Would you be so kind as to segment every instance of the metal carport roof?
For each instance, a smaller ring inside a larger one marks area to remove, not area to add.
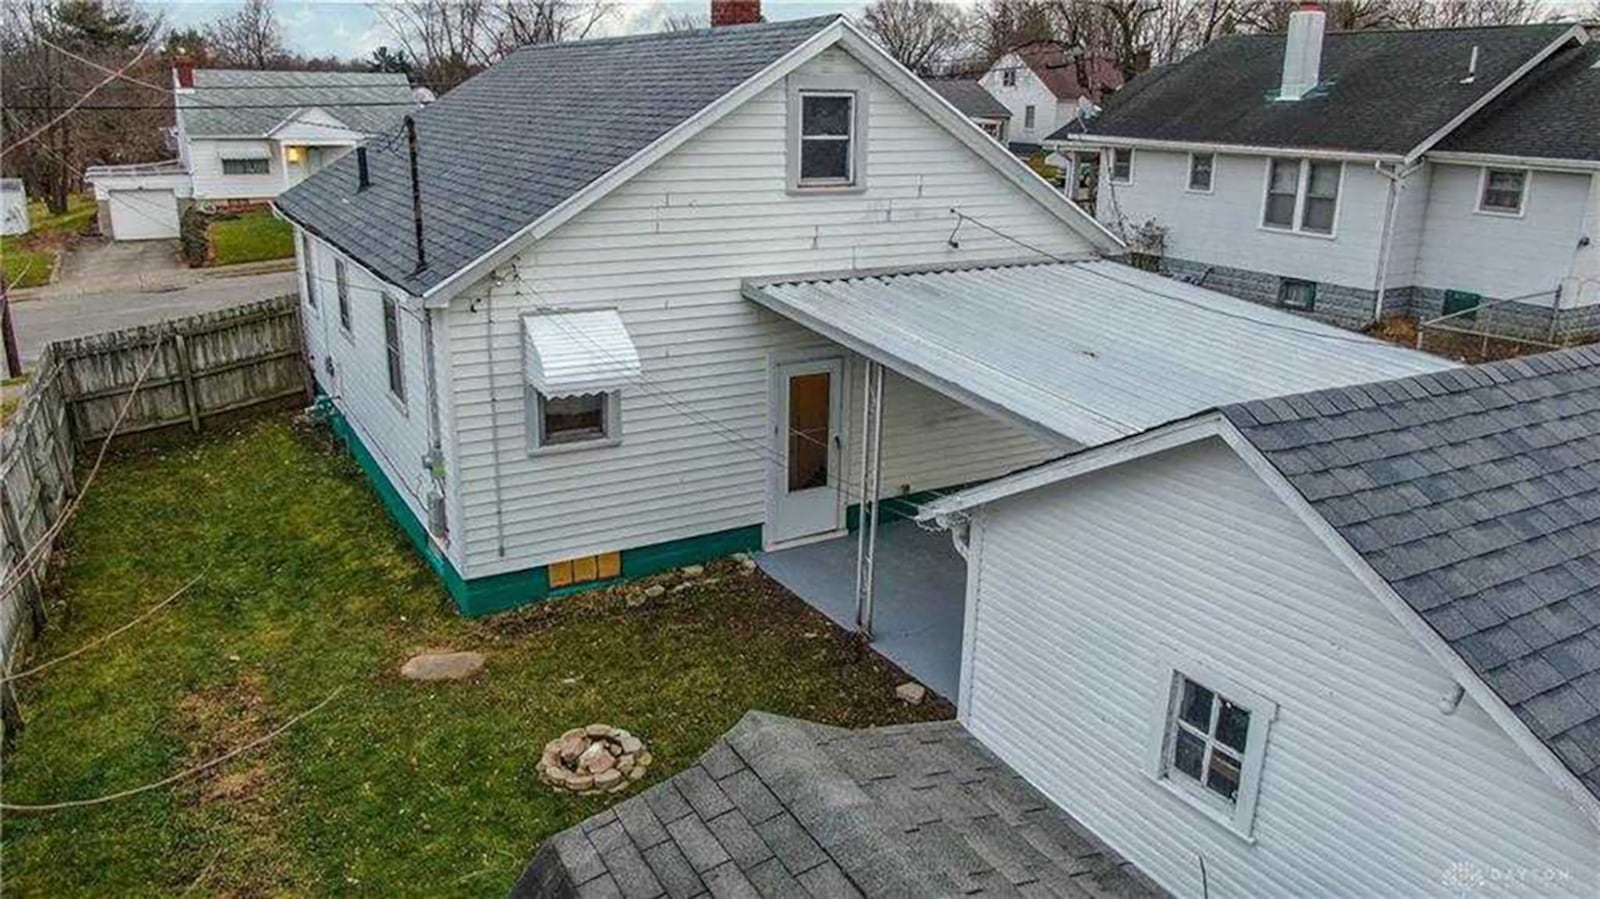
[[[868,358],[970,406],[1060,440],[1093,446],[1219,405],[1453,368],[1455,363],[1109,261],[1093,260],[851,275],[744,283],[744,296]]]

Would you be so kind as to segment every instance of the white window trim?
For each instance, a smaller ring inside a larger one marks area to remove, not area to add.
[[[525,385],[524,403],[527,426],[528,456],[550,455],[616,446],[622,444],[621,390],[605,391],[604,435],[590,440],[576,441],[544,445],[542,403],[543,395],[531,385]]]
[[[1161,787],[1247,843],[1254,844],[1253,828],[1271,725],[1277,714],[1277,704],[1218,672],[1211,664],[1171,652],[1168,662],[1162,665],[1152,691],[1155,695],[1151,707],[1146,752],[1146,774]],[[1181,695],[1181,683],[1185,676],[1251,713],[1251,722],[1241,766],[1241,784],[1233,804],[1184,776],[1169,777],[1169,744],[1173,740],[1171,718]]]
[[[404,311],[399,300],[387,291],[382,291],[380,295],[380,317],[386,320],[381,322],[384,331],[383,335],[386,391],[402,415],[408,415],[407,389],[408,385],[405,369]],[[394,348],[399,377],[399,388],[397,392],[389,381],[389,355],[390,349],[387,331],[388,306],[394,306],[395,339]]]
[[[805,76],[791,75],[786,80],[786,188],[788,193],[801,195],[864,192],[868,185],[868,129],[870,101],[870,80],[868,76]],[[851,175],[849,182],[802,184],[800,178],[801,98],[802,94],[833,95],[852,95],[852,111],[849,170]]]
[[[1262,199],[1257,220],[1257,229],[1276,234],[1292,235],[1333,241],[1337,236],[1346,193],[1345,180],[1348,167],[1343,160],[1331,160],[1307,157],[1298,157],[1299,169],[1292,224],[1288,227],[1267,223],[1265,216],[1270,196],[1272,165],[1274,159],[1295,159],[1291,156],[1269,156],[1264,158]],[[1338,184],[1332,226],[1327,233],[1302,228],[1302,220],[1309,183],[1310,164],[1312,162],[1337,162],[1339,166]]]
[[[1474,211],[1477,214],[1500,218],[1520,219],[1525,217],[1534,174],[1531,169],[1512,166],[1482,166],[1480,170]],[[1524,177],[1519,206],[1516,212],[1486,207],[1484,202],[1490,171],[1521,172]]]
[[[1109,154],[1106,165],[1107,176],[1110,184],[1128,186],[1134,184],[1137,161],[1137,150],[1132,147],[1112,147],[1107,149]],[[1126,150],[1129,155],[1128,175],[1126,179],[1119,180],[1116,175],[1116,154],[1122,150]]]
[[[1186,168],[1183,173],[1183,184],[1185,192],[1200,195],[1210,195],[1214,193],[1217,163],[1217,154],[1206,152],[1189,152]],[[1211,160],[1210,181],[1205,189],[1196,188],[1192,186],[1192,177],[1195,158],[1201,155],[1209,156]]]

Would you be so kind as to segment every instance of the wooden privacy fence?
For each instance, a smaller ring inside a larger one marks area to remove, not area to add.
[[[18,406],[0,433],[0,671],[11,673],[22,643],[45,622],[42,586],[59,521],[77,489],[74,466],[79,459],[92,460],[109,434],[115,443],[159,431],[184,430],[199,432],[211,421],[235,417],[266,404],[285,404],[307,398],[310,383],[303,355],[297,296],[288,295],[207,314],[49,344],[37,362]],[[7,736],[17,723],[14,692],[0,689],[0,718]]]

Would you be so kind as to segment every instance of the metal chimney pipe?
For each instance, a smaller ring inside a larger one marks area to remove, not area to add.
[[[370,185],[367,150],[366,146],[357,146],[356,153],[358,182],[357,191],[366,190]]]

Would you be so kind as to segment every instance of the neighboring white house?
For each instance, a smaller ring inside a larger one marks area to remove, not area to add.
[[[931,504],[922,515],[951,527],[969,566],[959,719],[984,744],[1094,833],[1176,896],[1600,896],[1600,501],[1600,352],[1585,348],[1469,369],[1223,407],[1001,479]]]
[[[0,235],[19,235],[28,232],[29,228],[28,200],[23,180],[16,178],[2,178],[0,182]]]
[[[1002,143],[1006,143],[1011,114],[1008,108],[1002,104],[977,81],[957,78],[929,78],[927,83],[982,130]]]
[[[1600,67],[1600,49],[1582,26],[1552,25],[1323,34],[1324,13],[1314,8],[1295,12],[1288,35],[1238,35],[1221,38],[1179,63],[1136,79],[1110,101],[1087,135],[1075,126],[1052,135],[1052,147],[1098,158],[1097,218],[1141,249],[1160,257],[1164,271],[1236,295],[1359,327],[1390,313],[1427,318],[1451,312],[1488,330],[1542,339],[1585,336],[1600,326]]]
[[[174,67],[172,79],[176,123],[171,131],[178,158],[158,163],[92,167],[84,173],[98,200],[100,232],[119,241],[176,237],[180,213],[191,201],[233,204],[267,201],[344,154],[369,137],[393,131],[419,105],[405,76],[396,74],[196,69],[182,61]]]
[[[1038,150],[1046,138],[1078,119],[1081,99],[1097,105],[1123,85],[1122,73],[1112,60],[1102,55],[1064,49],[1055,43],[1039,42],[1021,46],[999,58],[979,80],[979,84],[1010,111],[1011,117],[1007,138],[1017,152],[1030,153]]]
[[[336,425],[464,612],[477,614],[731,552],[839,537],[869,478],[880,485],[870,496],[903,497],[989,478],[1053,454],[1218,402],[1436,368],[1447,363],[1329,329],[1320,336],[1286,315],[1190,287],[1181,302],[1169,299],[1168,280],[1094,258],[1122,251],[1116,240],[840,17],[525,47],[417,114],[417,182],[407,153],[360,150],[277,198],[275,208],[297,226],[308,353]],[[1226,324],[1234,356],[1168,354],[1166,344],[1061,355],[1065,334],[1046,333],[1070,296],[1076,318],[1060,328],[1093,329],[1096,306],[1180,315],[1190,336]],[[774,282],[832,276],[841,295],[871,288],[852,277],[874,273],[912,290],[926,311],[875,313],[870,301],[831,311]],[[882,464],[862,467],[864,384],[882,378]],[[1108,371],[1119,380],[1163,373],[1136,412],[1126,390],[1074,397]],[[894,354],[903,332],[875,330],[885,320],[931,329],[910,342],[933,356],[911,361]],[[971,322],[949,320],[958,297],[982,310]],[[647,90],[687,70],[670,91]]]

